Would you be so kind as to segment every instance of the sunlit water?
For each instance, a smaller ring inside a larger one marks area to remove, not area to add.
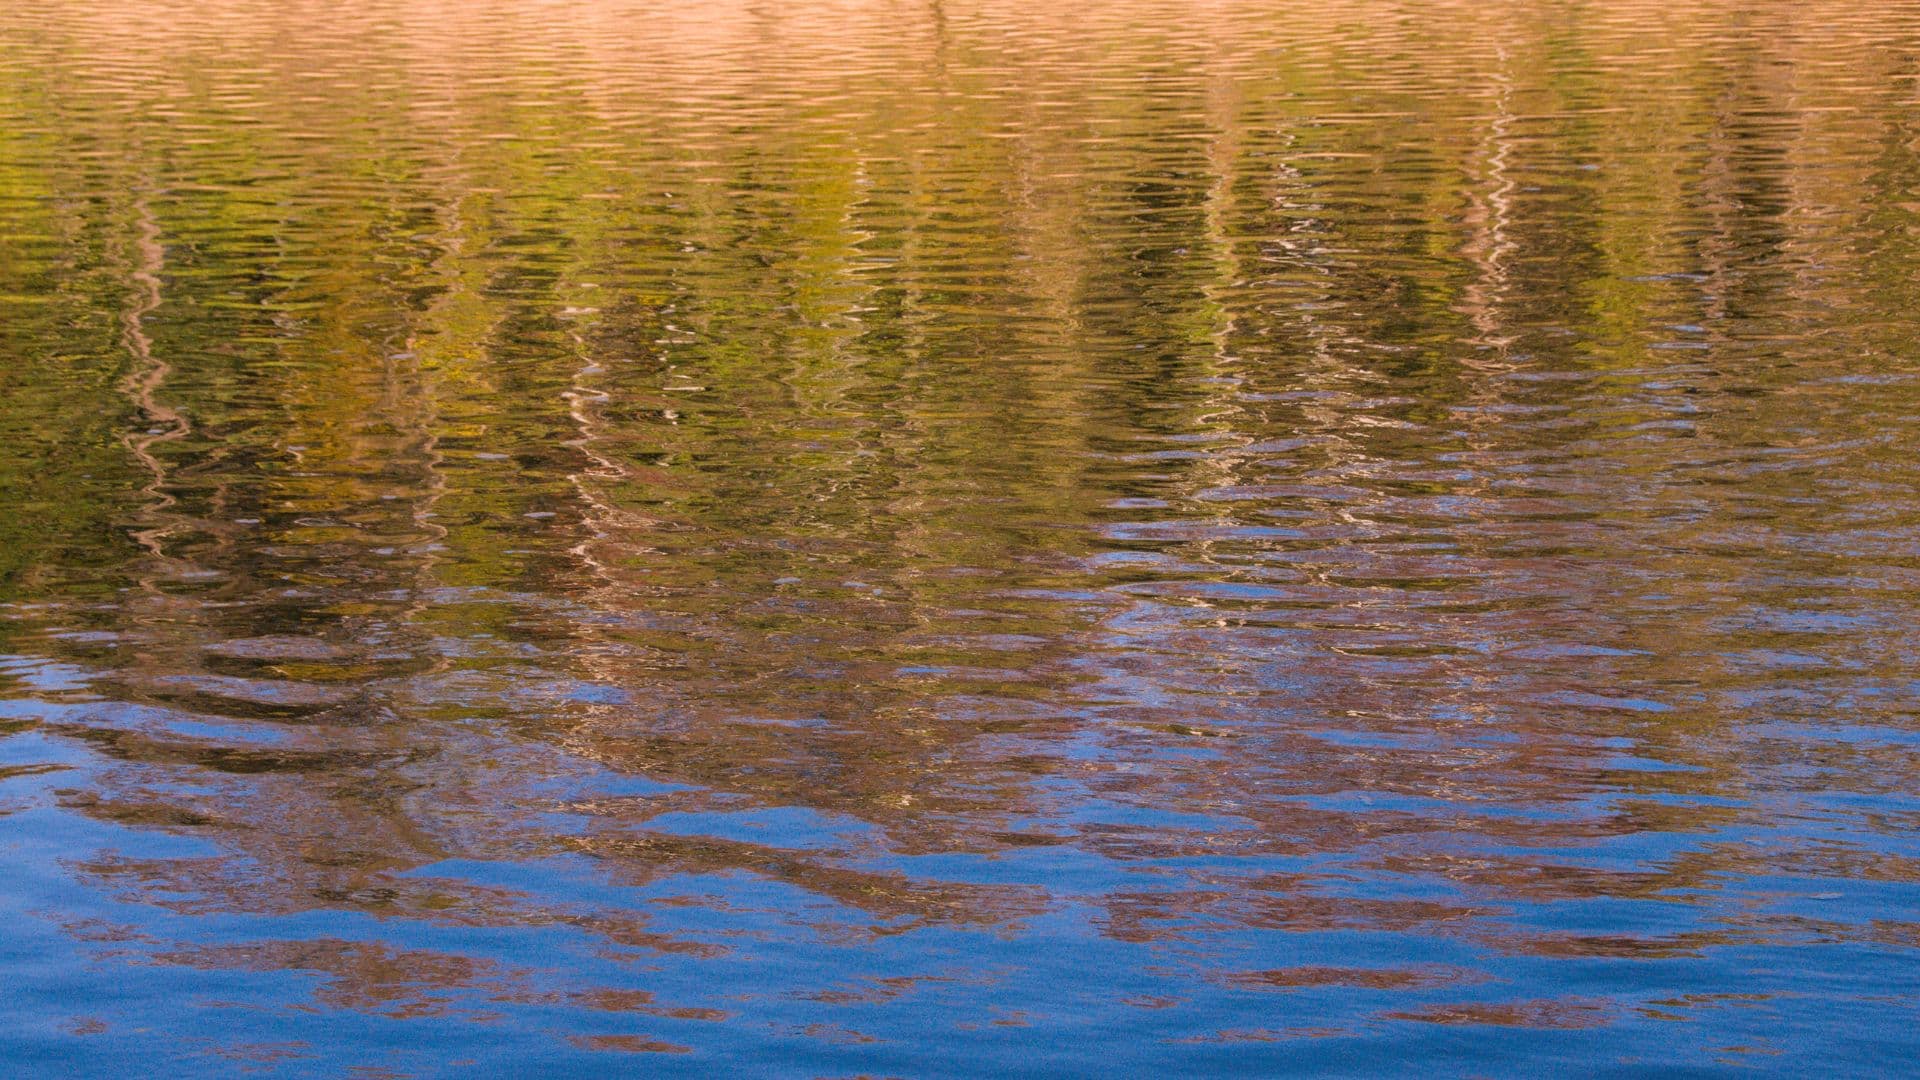
[[[1112,0],[889,3],[10,0],[0,14],[0,1063],[8,1075],[1061,1074],[1901,1074],[1920,1046],[1920,4],[1826,0],[1670,3]]]

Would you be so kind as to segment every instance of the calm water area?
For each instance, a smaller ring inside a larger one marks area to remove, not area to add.
[[[571,0],[9,0],[0,6],[0,1074],[11,1076],[1901,1076],[1920,1062],[1920,11],[1912,0]]]

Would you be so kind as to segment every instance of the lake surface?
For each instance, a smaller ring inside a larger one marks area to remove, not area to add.
[[[1443,2],[1231,0],[688,2],[10,0],[0,12],[0,1072],[18,1076],[865,1075],[1903,1075],[1920,1046],[1920,3],[1841,0]]]

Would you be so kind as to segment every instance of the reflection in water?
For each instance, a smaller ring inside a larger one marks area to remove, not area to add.
[[[1023,4],[427,3],[112,5],[26,0],[0,12],[0,675],[0,797],[8,1061],[25,1070],[424,1074],[487,1071],[771,1068],[807,1075],[1429,1069],[1437,1057],[1496,1074],[1668,1063],[1802,1073],[1817,1053],[1888,1073],[1911,1045],[1920,897],[1916,487],[1920,9],[1903,5],[1118,1],[1060,18]]]

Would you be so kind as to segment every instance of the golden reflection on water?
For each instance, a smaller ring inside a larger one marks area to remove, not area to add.
[[[1462,1044],[1493,1071],[1540,1071],[1561,1059],[1781,1062],[1878,1052],[1905,1037],[1916,890],[1915,256],[1920,253],[1920,7],[1839,3],[1100,3],[1075,9],[996,3],[88,3],[24,0],[0,18],[0,584],[9,697],[0,736],[0,826],[32,871],[0,895],[21,920],[11,956],[87,958],[34,974],[10,1057],[110,1072],[117,1053],[223,1068],[507,1068],[622,1051],[684,1055],[686,1068],[1085,1070],[1098,1041],[1126,1036],[1143,1071],[1336,1067],[1379,1073]],[[266,1016],[235,1038],[218,1005]]]

